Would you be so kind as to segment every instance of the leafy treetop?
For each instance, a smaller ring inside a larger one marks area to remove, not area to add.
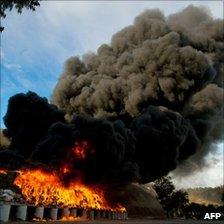
[[[38,3],[42,0],[1,0],[0,3],[0,16],[1,18],[5,18],[6,16],[6,10],[7,10],[11,11],[14,7],[20,15],[22,13],[22,9],[25,8],[30,10],[35,11],[36,7],[40,6],[40,3]],[[0,26],[0,31],[2,32],[4,29],[4,27]]]

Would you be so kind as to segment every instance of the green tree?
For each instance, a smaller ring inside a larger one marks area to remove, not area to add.
[[[166,198],[172,194],[175,189],[175,188],[172,182],[170,177],[169,176],[167,177],[163,177],[159,179],[156,180],[155,183],[154,187],[158,195],[159,200],[162,200]]]
[[[185,211],[187,204],[188,206],[189,201],[187,192],[180,190],[176,191],[174,191],[171,196],[170,207],[174,209],[173,210],[174,216],[181,217],[185,216]]]
[[[155,183],[154,187],[157,194],[158,195],[158,199],[166,212],[168,217],[181,217],[185,216],[185,212],[184,212],[189,202],[187,192],[181,191],[183,190],[178,190],[176,191],[170,177],[163,177],[155,181]]]
[[[6,12],[7,10],[11,11],[14,7],[16,9],[19,14],[21,14],[23,9],[24,8],[35,11],[36,7],[40,6],[40,3],[38,3],[42,0],[1,0],[0,3],[0,16],[1,18],[5,18],[6,16]],[[0,31],[2,32],[4,29],[4,27],[0,26]]]

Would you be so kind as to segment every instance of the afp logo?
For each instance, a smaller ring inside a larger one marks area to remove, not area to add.
[[[221,213],[206,213],[204,217],[204,219],[219,219],[221,217]]]

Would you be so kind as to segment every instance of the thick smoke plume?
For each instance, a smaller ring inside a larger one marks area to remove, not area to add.
[[[83,56],[82,60],[76,56],[67,60],[65,70],[56,86],[51,100],[59,109],[34,93],[20,94],[14,96],[10,99],[7,113],[4,119],[7,128],[6,133],[11,139],[10,150],[0,152],[0,164],[4,165],[8,157],[2,157],[7,153],[11,153],[15,157],[22,157],[25,163],[40,164],[56,169],[62,174],[62,178],[67,181],[81,175],[87,183],[103,182],[110,183],[122,183],[135,182],[146,183],[154,180],[166,174],[190,158],[203,158],[214,143],[221,139],[223,132],[222,126],[223,94],[222,82],[223,68],[223,21],[213,19],[205,9],[189,6],[181,12],[170,16],[166,18],[160,10],[147,10],[135,18],[134,24],[125,28],[114,35],[110,45],[105,44],[100,47],[96,54],[92,53]],[[72,170],[68,176],[61,168]]]
[[[223,58],[223,21],[213,19],[202,9],[190,6],[181,12],[167,18],[158,10],[148,10],[139,15],[135,20],[133,25],[125,28],[113,36],[110,46],[105,44],[98,48],[97,54],[90,54],[84,55],[82,61],[77,57],[70,58],[66,63],[65,70],[60,79],[54,91],[53,98],[53,102],[66,112],[67,116],[71,117],[76,113],[81,113],[90,115],[96,117],[105,117],[118,116],[122,114],[128,114],[132,116],[137,116],[141,114],[143,109],[150,105],[162,105],[174,110],[182,113],[184,105],[198,92],[207,86],[208,83],[221,79],[223,64],[221,63]],[[218,94],[223,91],[216,85],[222,83],[216,83],[213,89]],[[194,99],[193,105],[197,107]],[[203,94],[196,94],[199,96]]]
[[[54,91],[53,102],[66,113],[66,117],[70,120],[74,113],[81,113],[100,118],[109,118],[114,117],[115,120],[120,118],[124,121],[130,121],[129,117],[140,116],[149,105],[162,106],[178,113],[191,123],[200,145],[197,150],[189,145],[186,150],[189,155],[194,151],[198,151],[189,161],[203,165],[203,159],[210,149],[215,148],[211,145],[222,138],[223,130],[223,76],[224,72],[223,65],[224,52],[223,39],[223,20],[213,19],[208,11],[204,8],[189,6],[182,11],[166,18],[160,10],[147,10],[134,19],[134,24],[125,28],[114,35],[110,45],[105,44],[98,48],[97,54],[90,54],[84,55],[82,61],[77,57],[72,57],[66,62],[65,69]],[[153,154],[152,144],[148,141],[148,154]]]

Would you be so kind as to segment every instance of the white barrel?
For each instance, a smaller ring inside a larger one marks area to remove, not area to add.
[[[118,215],[118,219],[122,220],[123,218],[124,220],[123,212],[119,212]]]
[[[50,219],[55,220],[57,220],[58,208],[51,208],[50,213],[49,217],[50,215]]]
[[[37,207],[35,208],[34,217],[32,218],[41,219],[39,220],[43,219],[44,213],[44,207]]]
[[[27,207],[27,215],[26,220],[28,221],[32,221],[34,218],[35,209],[37,209],[33,206],[31,205]]]
[[[77,209],[75,208],[71,208],[70,211],[70,215],[73,217],[77,217]]]
[[[53,220],[53,221],[57,220],[58,212],[58,208],[45,208],[44,211],[44,219],[49,220]]]
[[[81,219],[85,219],[84,220],[88,219],[88,214],[87,210],[83,210],[81,215]]]
[[[9,217],[10,213],[11,205],[6,204],[2,204],[1,206],[0,204],[0,222],[7,222],[9,221]]]
[[[115,218],[115,213],[116,212],[112,211],[112,216],[111,214],[113,221]]]
[[[16,209],[15,218],[18,220],[25,221],[27,216],[27,206],[25,205],[18,205]]]
[[[69,208],[63,208],[62,213],[62,217],[68,217],[70,215],[70,211]]]
[[[107,211],[107,218],[109,219],[113,219],[113,212],[111,211]]]
[[[116,211],[114,211],[114,219],[117,220],[118,218],[118,212]]]
[[[106,218],[106,211],[101,211],[101,218],[104,219]]]
[[[100,219],[101,217],[101,211],[99,210],[95,210],[95,219]]]
[[[128,214],[129,213],[125,212],[123,214],[124,219],[128,219]]]
[[[89,210],[88,213],[88,219],[93,220],[95,219],[94,212],[94,210]]]

